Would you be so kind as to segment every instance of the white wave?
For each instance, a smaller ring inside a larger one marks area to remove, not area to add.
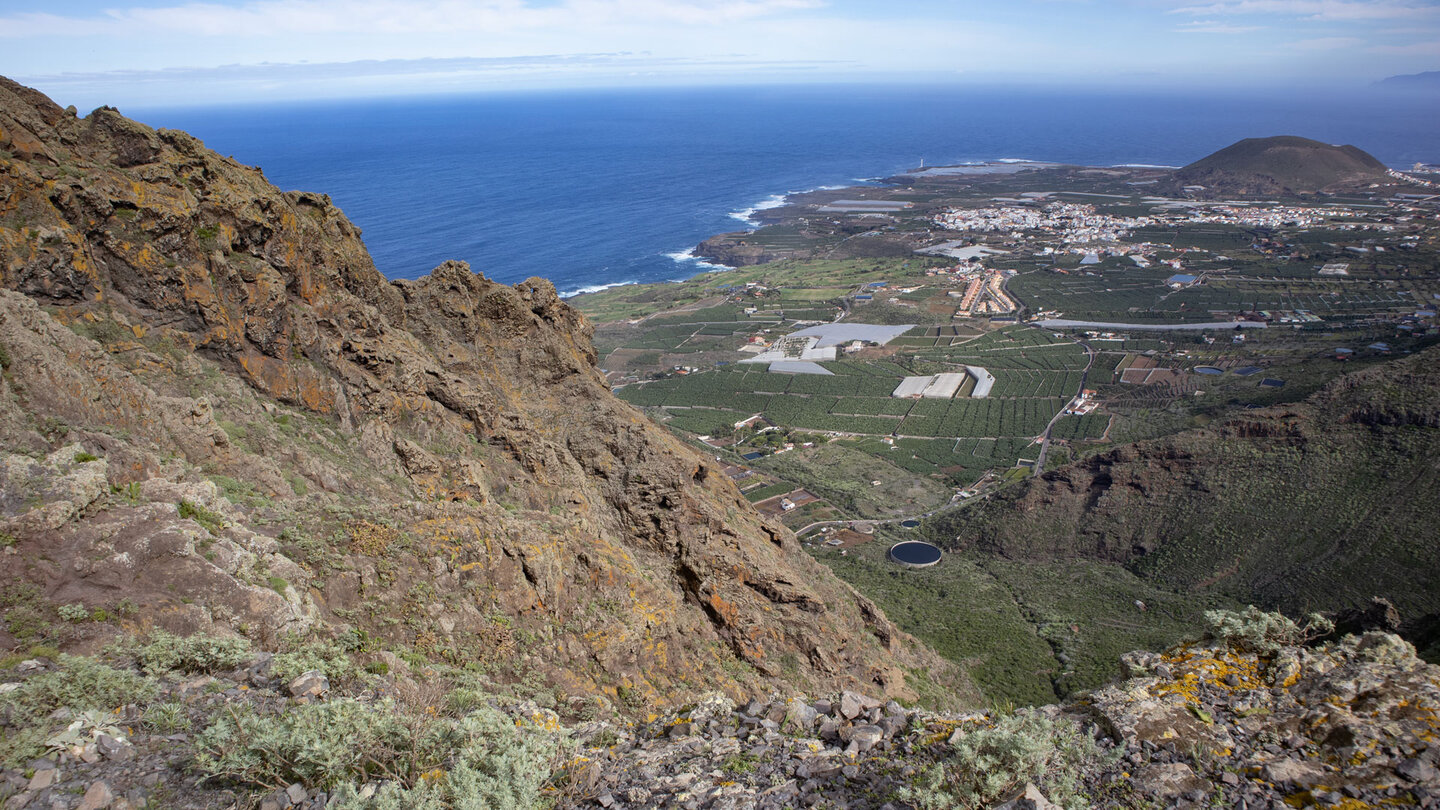
[[[792,190],[782,194],[775,194],[751,207],[730,213],[730,217],[741,221],[753,227],[758,227],[759,223],[754,218],[756,213],[786,205],[792,196],[819,191],[841,190],[850,187],[845,185],[825,185],[803,190]]]
[[[775,194],[751,207],[739,211],[731,212],[729,216],[753,226],[758,224],[753,219],[754,215],[760,211],[776,208],[785,205],[789,194]]]
[[[1040,162],[1030,159],[1008,158],[1002,158],[992,161],[996,163],[1009,164],[1023,164]]]
[[[1135,163],[1114,164],[1111,168],[1129,168],[1152,169],[1177,169],[1182,167],[1168,165]]]
[[[693,248],[687,250],[662,254],[678,264],[691,264],[696,268],[708,271],[720,271],[733,269],[731,267],[706,261],[695,255]]]
[[[559,298],[567,298],[583,294],[599,292],[610,288],[638,283],[634,281],[620,281],[616,282],[585,286],[572,290],[558,292]]]

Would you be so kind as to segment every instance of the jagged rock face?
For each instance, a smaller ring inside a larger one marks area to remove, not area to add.
[[[1264,652],[1222,641],[1182,645],[1162,653],[1134,652],[1122,657],[1122,668],[1130,678],[1093,692],[1071,710],[1088,715],[1124,746],[1127,756],[1098,781],[1129,786],[1139,794],[1175,807],[1223,795],[1222,806],[1271,806],[1280,799],[1294,806],[1422,803],[1440,795],[1440,780],[1434,767],[1440,756],[1434,737],[1440,729],[1440,668],[1421,661],[1407,642],[1389,633],[1370,632],[1318,647],[1287,646]]]
[[[0,393],[0,434],[8,448],[43,457],[68,440],[105,459],[107,482],[131,501],[120,505],[113,493],[77,507],[67,521],[35,521],[26,502],[0,499],[20,553],[45,558],[56,571],[45,583],[52,595],[92,577],[116,577],[114,565],[62,570],[60,547],[99,558],[105,532],[94,527],[126,510],[124,534],[170,531],[172,493],[157,484],[141,493],[127,487],[151,480],[194,483],[198,470],[240,483],[250,503],[217,497],[209,508],[242,533],[229,541],[248,553],[277,554],[264,540],[319,520],[342,503],[396,529],[406,541],[383,560],[340,542],[338,563],[291,572],[283,622],[270,598],[250,609],[236,596],[254,585],[220,565],[209,597],[186,596],[207,614],[179,626],[338,623],[336,611],[392,640],[455,649],[490,636],[501,616],[541,642],[522,656],[567,690],[615,692],[618,686],[675,700],[703,685],[737,689],[774,681],[828,688],[858,684],[873,692],[907,694],[906,668],[955,679],[955,673],[890,625],[880,611],[808,558],[788,532],[763,520],[707,461],[612,396],[596,369],[589,324],[542,279],[501,286],[452,261],[419,280],[390,282],[376,272],[355,228],[323,195],[277,191],[258,170],[218,156],[186,133],[150,129],[104,107],[83,120],[27,89],[0,79],[0,336],[10,362]],[[148,591],[143,620],[166,623],[176,600]],[[177,568],[130,556],[145,582],[179,574]],[[414,609],[401,624],[382,614],[402,604]]]

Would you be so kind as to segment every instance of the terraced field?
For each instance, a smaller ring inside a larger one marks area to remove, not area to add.
[[[895,342],[909,343],[904,352],[886,360],[846,360],[822,364],[834,376],[770,373],[761,366],[727,366],[715,370],[625,386],[617,393],[632,404],[653,408],[672,427],[700,435],[727,434],[739,423],[757,414],[779,427],[828,434],[857,442],[855,447],[916,474],[938,474],[958,483],[969,483],[989,469],[1013,467],[1020,458],[1034,455],[1029,449],[1051,420],[1079,390],[1087,355],[1077,343],[1037,330],[1017,326],[978,337],[960,335],[951,327],[918,327]],[[995,385],[987,398],[971,398],[975,382],[969,378],[952,399],[896,399],[890,395],[906,375],[962,370],[968,364],[993,369]],[[1103,435],[1103,428],[1075,433],[1076,438]]]

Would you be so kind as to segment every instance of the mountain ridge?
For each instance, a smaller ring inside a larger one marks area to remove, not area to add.
[[[6,571],[9,583],[41,591],[28,610],[53,617],[57,599],[120,600],[124,577],[150,586],[126,597],[139,603],[131,627],[259,633],[271,642],[284,631],[361,632],[434,655],[485,658],[511,678],[534,678],[565,691],[668,703],[707,688],[746,692],[766,682],[852,685],[914,698],[910,672],[963,686],[963,677],[893,627],[876,607],[805,556],[790,533],[763,520],[714,466],[613,397],[594,366],[589,324],[542,279],[501,286],[451,261],[420,280],[389,282],[374,269],[355,228],[324,194],[277,191],[258,170],[216,155],[187,133],[150,129],[104,107],[83,119],[9,80],[0,81],[0,288],[0,335],[8,360],[0,412],[11,464],[3,529],[16,539],[13,550],[45,569]],[[175,538],[171,555],[153,553],[159,537]],[[511,638],[503,657],[483,641]],[[195,509],[209,513],[212,529],[195,525]],[[23,641],[11,626],[0,639],[12,646]]]

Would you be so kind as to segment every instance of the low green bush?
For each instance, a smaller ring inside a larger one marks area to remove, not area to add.
[[[61,707],[76,712],[95,710],[111,711],[128,703],[141,703],[153,696],[155,684],[137,673],[116,669],[91,659],[58,654],[55,659],[60,669],[33,676],[23,681],[18,688],[0,695],[0,717],[6,721],[0,727],[0,767],[15,768],[43,753],[45,739],[50,727],[49,715]]]
[[[222,516],[203,506],[183,499],[177,506],[179,517],[183,519],[193,519],[213,535],[219,535],[225,524],[225,520]]]
[[[192,673],[210,673],[234,670],[246,663],[252,655],[249,642],[242,638],[224,638],[198,634],[186,637],[179,637],[163,631],[157,631],[151,635],[147,643],[136,651],[136,658],[147,673],[158,674],[170,671]]]
[[[537,806],[561,748],[557,735],[516,724],[488,706],[459,719],[404,714],[391,701],[373,704],[342,698],[326,702],[294,706],[278,716],[263,715],[248,707],[220,717],[197,738],[195,765],[205,777],[269,790],[297,782],[331,791],[332,806],[354,810],[389,810],[393,808],[433,808],[437,810],[478,810],[482,808],[527,808]],[[387,784],[370,799],[361,798],[355,785],[382,779]]]
[[[1096,767],[1106,759],[1093,738],[1083,733],[1076,723],[1066,719],[1052,720],[1037,710],[1024,709],[1000,718],[993,727],[980,727],[945,745],[949,748],[935,764],[921,771],[914,783],[900,790],[903,799],[924,810],[988,807],[1030,782],[1040,787],[1051,801],[1070,810],[1080,810],[1091,805],[1081,793],[1083,772]]]
[[[354,661],[349,651],[338,641],[323,640],[300,641],[292,639],[285,643],[285,649],[274,656],[271,667],[271,674],[285,681],[289,681],[308,671],[317,670],[323,673],[333,686],[344,686],[358,683],[366,677],[364,669]]]
[[[146,727],[158,733],[169,734],[190,730],[191,724],[185,704],[177,702],[168,702],[152,705],[147,708],[143,716],[143,722]]]
[[[1254,606],[1249,606],[1243,611],[1216,610],[1206,611],[1205,617],[1209,626],[1206,632],[1208,638],[1225,641],[1232,646],[1262,655],[1272,655],[1282,647],[1298,645],[1330,634],[1334,629],[1334,623],[1318,613],[1311,613],[1302,625],[1278,612],[1266,612]]]

